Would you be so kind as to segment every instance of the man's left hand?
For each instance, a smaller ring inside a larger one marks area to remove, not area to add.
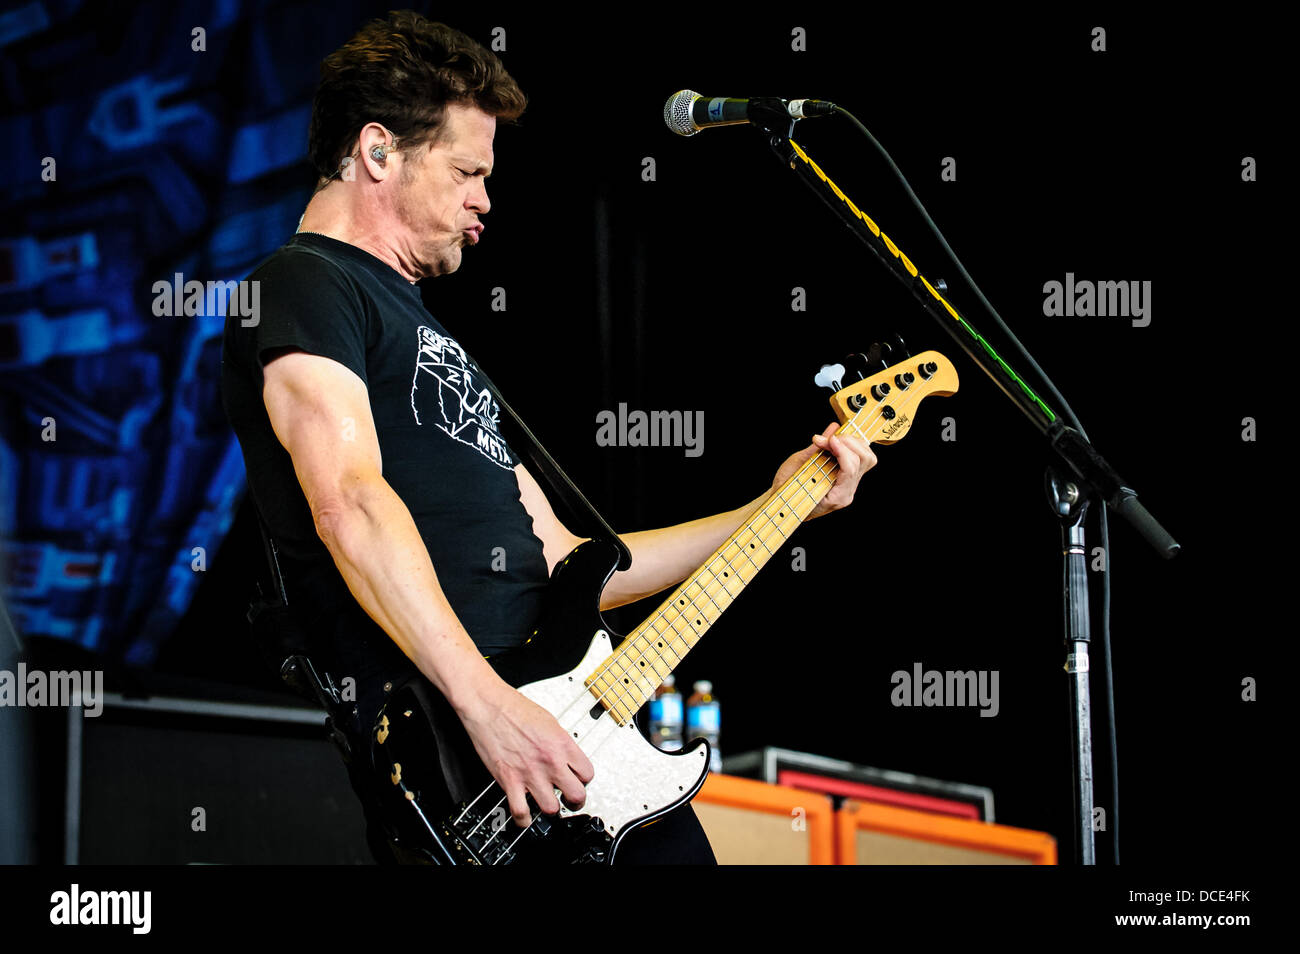
[[[839,470],[832,488],[820,501],[807,519],[811,519],[847,506],[852,502],[861,476],[877,464],[877,458],[866,441],[857,437],[837,435],[839,424],[832,424],[820,435],[815,435],[812,444],[788,458],[780,467],[774,480],[772,490],[777,490],[791,477],[817,452],[826,451],[836,458]]]

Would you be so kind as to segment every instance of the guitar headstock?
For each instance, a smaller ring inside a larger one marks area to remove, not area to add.
[[[871,443],[886,445],[900,440],[913,425],[919,402],[930,395],[949,396],[959,389],[958,375],[951,361],[937,351],[927,351],[908,358],[839,390],[831,396],[830,403],[843,427],[851,418],[858,431]]]

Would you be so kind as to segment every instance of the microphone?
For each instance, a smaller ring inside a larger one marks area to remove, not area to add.
[[[706,98],[691,90],[681,90],[668,99],[664,108],[664,120],[670,130],[682,136],[691,136],[708,127],[743,124],[749,122],[750,103],[758,100],[735,98]],[[835,104],[821,100],[801,99],[788,101],[778,100],[794,120],[816,116],[830,115],[837,111]]]

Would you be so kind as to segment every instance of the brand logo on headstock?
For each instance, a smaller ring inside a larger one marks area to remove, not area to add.
[[[901,429],[905,427],[910,421],[909,417],[904,413],[881,431],[882,435],[886,437],[891,437]]]

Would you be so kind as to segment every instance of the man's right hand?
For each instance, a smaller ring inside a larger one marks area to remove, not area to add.
[[[457,711],[482,761],[506,793],[510,812],[518,826],[526,828],[533,819],[525,798],[529,793],[544,814],[554,814],[561,808],[554,789],[561,791],[567,807],[580,808],[585,802],[585,786],[594,777],[594,769],[587,756],[552,714],[497,678],[495,684],[478,693]]]

